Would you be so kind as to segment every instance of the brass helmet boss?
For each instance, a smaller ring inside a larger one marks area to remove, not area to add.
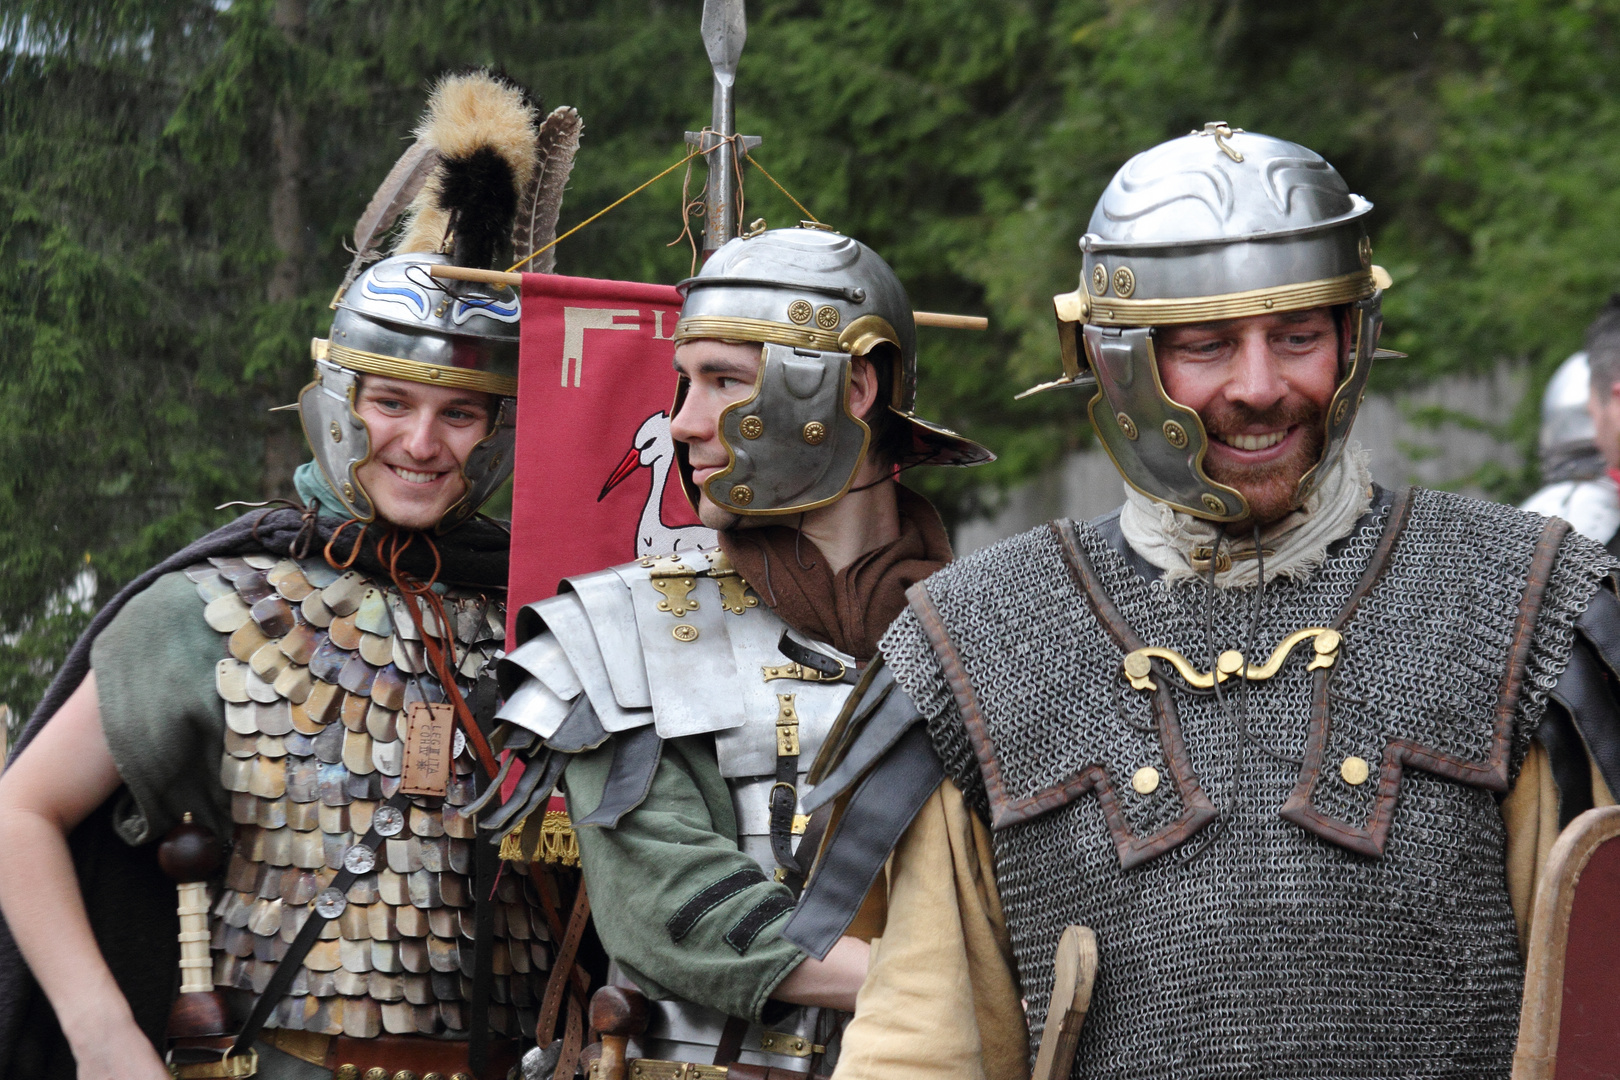
[[[1373,264],[1364,221],[1373,204],[1350,191],[1340,174],[1318,154],[1298,144],[1214,123],[1138,154],[1118,170],[1099,200],[1080,244],[1084,257],[1078,290],[1054,297],[1065,376],[1026,393],[1067,386],[1097,390],[1088,410],[1099,439],[1128,484],[1152,498],[1199,518],[1224,522],[1245,519],[1250,509],[1239,491],[1210,479],[1203,467],[1209,439],[1198,414],[1166,395],[1155,360],[1154,329],[1161,326],[1200,323],[1343,304],[1349,311],[1350,338],[1341,342],[1338,383],[1326,409],[1324,452],[1298,483],[1293,503],[1303,502],[1341,453],[1361,402],[1381,327],[1381,298],[1389,276]]]
[[[912,446],[904,464],[975,465],[995,458],[985,447],[914,415],[917,369],[915,325],[909,300],[893,270],[868,246],[822,226],[771,230],[726,242],[695,276],[678,284],[685,300],[675,335],[676,344],[703,338],[762,344],[761,366],[752,395],[721,410],[718,435],[730,454],[728,465],[705,481],[704,488],[714,505],[744,517],[795,514],[828,505],[847,493],[872,441],[870,426],[848,410],[848,388],[855,357],[893,364],[892,397],[886,407],[908,428]],[[677,441],[676,450],[682,484],[695,507],[698,497],[685,445]],[[679,412],[688,385],[682,378],[671,415]]]

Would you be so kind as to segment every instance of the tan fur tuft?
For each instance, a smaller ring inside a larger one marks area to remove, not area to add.
[[[537,113],[524,102],[522,92],[482,71],[472,73],[446,76],[433,89],[425,115],[416,132],[418,140],[438,150],[442,158],[462,158],[485,146],[495,151],[512,168],[516,190],[525,192],[537,169],[536,133]],[[441,171],[437,168],[407,210],[405,226],[394,252],[439,252],[445,238],[450,216],[439,207]]]

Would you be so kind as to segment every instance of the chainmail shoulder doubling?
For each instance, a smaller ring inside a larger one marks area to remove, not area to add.
[[[961,791],[968,805],[988,823],[989,809],[980,764],[938,660],[915,612],[907,607],[880,640],[879,650],[901,689],[907,693],[923,717],[947,773]],[[1043,525],[1005,540],[948,565],[928,579],[927,589],[959,595],[972,591],[977,602],[986,602],[1004,590],[1009,594],[1025,589],[1057,586],[1057,581],[1032,582],[1008,576],[1013,569],[1044,567],[1063,575],[1057,545],[1049,527]]]
[[[1303,783],[1317,674],[1306,669],[1312,646],[1297,647],[1272,678],[1197,692],[1167,671],[1188,774],[1176,776],[1150,692],[1133,689],[1122,674],[1122,654],[1076,585],[1055,530],[1040,527],[945,568],[926,584],[976,698],[977,727],[965,725],[920,619],[908,611],[887,634],[882,649],[901,686],[919,706],[950,773],[982,814],[1021,804],[994,832],[997,879],[1036,1041],[1048,1006],[1056,941],[1067,924],[1091,926],[1100,941],[1100,974],[1072,1075],[1085,1078],[1507,1077],[1515,1038],[1522,972],[1504,872],[1505,828],[1489,781],[1465,782],[1406,765],[1377,855],[1280,816],[1283,805]],[[1358,604],[1328,675],[1320,765],[1308,790],[1312,811],[1351,830],[1369,829],[1379,800],[1379,768],[1391,743],[1406,742],[1473,768],[1495,760],[1511,783],[1570,651],[1574,622],[1614,561],[1589,540],[1567,536],[1548,580],[1507,739],[1494,719],[1543,518],[1445,493],[1420,491],[1380,580]],[[1260,665],[1293,630],[1329,626],[1356,590],[1385,529],[1385,510],[1363,519],[1309,578],[1238,590],[1144,580],[1095,529],[1076,525],[1077,540],[1124,621],[1149,645],[1173,649],[1203,673],[1229,648]],[[1164,834],[1187,812],[1189,784],[1215,807],[1212,821],[1124,870],[1118,829],[1140,838]],[[1110,779],[1113,824],[1095,788],[1074,783],[1088,769]],[[1371,780],[1360,781],[1353,758],[1370,766]]]

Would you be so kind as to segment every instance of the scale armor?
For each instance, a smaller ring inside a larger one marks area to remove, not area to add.
[[[1168,731],[1150,693],[1130,686],[1116,645],[1066,563],[1060,527],[1041,527],[949,566],[925,586],[977,700],[978,732],[954,697],[915,601],[882,641],[883,659],[924,720],[947,773],[992,827],[997,878],[1036,1046],[1052,989],[1054,950],[1063,927],[1079,923],[1095,930],[1102,959],[1072,1076],[1104,1079],[1146,1076],[1259,1077],[1324,1076],[1508,1076],[1524,975],[1503,874],[1505,831],[1496,799],[1508,790],[1571,652],[1575,621],[1615,563],[1595,544],[1573,533],[1557,549],[1511,717],[1495,718],[1543,518],[1449,494],[1420,491],[1382,577],[1345,624],[1337,658],[1315,686],[1303,646],[1272,677],[1212,694],[1189,691],[1164,664],[1153,668],[1180,718]],[[1208,671],[1218,650],[1239,649],[1256,664],[1295,629],[1329,626],[1356,589],[1384,531],[1387,508],[1375,507],[1308,580],[1267,583],[1255,643],[1246,643],[1255,591],[1148,581],[1095,526],[1066,524],[1126,625]],[[1473,786],[1407,765],[1386,835],[1378,838],[1379,764],[1397,738],[1482,770]],[[1314,730],[1325,730],[1313,786],[1304,783]],[[1372,764],[1372,782],[1352,783],[1351,758]],[[1317,692],[1330,704],[1322,729],[1309,721]]]
[[[839,678],[825,677],[784,655],[778,646],[788,625],[757,596],[717,548],[642,560],[568,580],[559,595],[526,607],[517,622],[521,643],[499,665],[506,702],[496,717],[533,733],[560,752],[575,752],[651,728],[661,740],[712,733],[719,766],[731,789],[741,849],[756,860],[767,877],[775,872],[769,800],[789,730],[797,761],[789,764],[799,790],[849,690],[857,661],[822,643],[806,649]],[[630,1057],[705,1064],[713,1060],[728,1018],[718,1011],[690,1001],[652,1000],[647,1035],[632,1041]],[[765,1053],[760,1040],[782,1035],[835,1051],[840,1014],[817,1008],[795,1008],[766,1027],[751,1024],[742,1042],[741,1062],[803,1073],[812,1062],[809,1054]],[[638,802],[612,808],[572,807],[575,829],[611,827]],[[790,912],[793,904],[784,889],[760,904],[752,930],[756,935]],[[595,727],[585,736],[562,728],[583,692],[595,713]],[[645,795],[646,785],[626,784]]]
[[[428,667],[420,635],[395,587],[355,571],[340,574],[319,558],[297,560],[252,555],[211,559],[185,570],[205,604],[207,623],[227,638],[229,655],[217,664],[216,685],[227,719],[221,776],[236,827],[232,853],[210,918],[215,985],[261,993],[317,897],[342,867],[345,853],[368,829],[380,801],[396,794],[404,755],[401,711],[414,701],[443,702],[446,696]],[[456,809],[473,801],[475,761],[466,749],[456,756],[446,797],[413,796],[404,829],[377,852],[379,868],[354,882],[342,915],[328,924],[267,1026],[368,1039],[385,1033],[466,1036],[465,1002],[471,999],[474,821]],[[504,874],[497,889],[491,1028],[506,1037],[533,1036],[545,972],[550,966],[549,935],[531,886],[521,875]],[[478,670],[498,654],[504,635],[504,602],[453,587],[442,595],[461,658],[457,681],[465,697]],[[423,605],[423,629],[440,638],[433,612]]]

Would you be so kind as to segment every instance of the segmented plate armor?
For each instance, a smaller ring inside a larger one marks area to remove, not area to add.
[[[1066,924],[1095,930],[1102,960],[1073,1072],[1074,1077],[1507,1077],[1514,1043],[1523,975],[1504,873],[1505,830],[1493,792],[1406,767],[1383,856],[1357,854],[1278,815],[1299,780],[1312,706],[1306,644],[1270,680],[1212,695],[1180,690],[1174,696],[1193,774],[1221,817],[1168,850],[1126,871],[1094,791],[995,830],[996,872],[1035,1040],[1051,994],[1055,945]],[[1420,492],[1384,575],[1348,624],[1330,683],[1330,738],[1313,801],[1317,809],[1359,827],[1368,822],[1386,744],[1398,737],[1476,763],[1493,747],[1493,714],[1542,517],[1443,493]],[[1121,671],[1121,653],[1073,582],[1054,530],[1041,527],[949,566],[927,584],[977,697],[1007,800],[1026,799],[1098,763],[1109,773],[1127,826],[1140,838],[1171,825],[1184,810],[1144,692],[1132,689]],[[1254,643],[1247,640],[1256,592],[1145,581],[1095,528],[1075,528],[1108,595],[1145,643],[1176,649],[1205,672],[1221,650],[1236,648],[1259,664],[1290,631],[1330,624],[1357,584],[1384,529],[1383,511],[1362,522],[1308,581],[1267,584]],[[1573,533],[1563,541],[1544,598],[1511,731],[1510,780],[1516,773],[1571,648],[1573,622],[1613,563],[1598,546]],[[917,615],[908,609],[881,644],[897,680],[922,710],[949,772],[984,816],[992,802],[965,726]],[[1353,754],[1372,765],[1372,781],[1354,786],[1340,778],[1339,764]],[[1132,789],[1132,774],[1151,765],[1165,779],[1149,795]]]
[[[403,763],[404,710],[412,701],[443,702],[446,694],[429,669],[419,634],[396,588],[355,571],[339,574],[321,560],[253,556],[211,559],[185,570],[204,602],[208,624],[228,637],[229,657],[220,661],[215,676],[227,723],[220,781],[230,794],[235,843],[211,916],[215,985],[260,993],[301,927],[317,894],[333,880],[349,847],[367,832],[378,804],[396,793]],[[473,820],[456,812],[473,798],[475,760],[467,750],[457,757],[446,797],[413,797],[403,831],[378,850],[378,869],[353,883],[343,915],[326,926],[267,1026],[364,1038],[381,1034],[465,1032],[473,962],[474,911],[470,883],[475,835]],[[505,873],[497,890],[491,1027],[505,1036],[532,1035],[549,957],[549,935],[528,881]],[[440,640],[454,638],[458,685],[469,694],[473,675],[501,647],[505,614],[502,600],[453,589],[442,596],[450,626],[448,638],[423,604],[423,630]]]

